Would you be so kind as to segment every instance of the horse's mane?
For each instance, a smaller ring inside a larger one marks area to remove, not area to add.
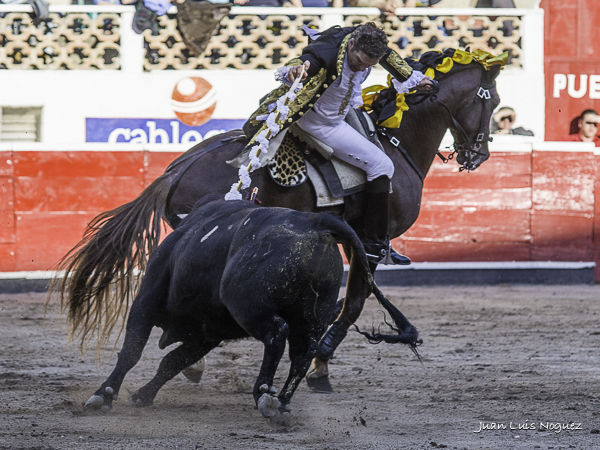
[[[449,48],[442,52],[436,51],[431,51],[423,53],[419,59],[416,59],[408,57],[404,59],[408,64],[414,70],[424,73],[429,69],[435,70],[435,79],[439,81],[465,69],[473,64],[480,64],[474,60],[468,64],[454,64],[448,72],[444,73],[437,70],[438,65],[442,64],[446,58],[452,58],[457,49]],[[381,122],[385,120],[395,108],[397,98],[395,89],[390,86],[379,91],[374,95],[373,100],[369,107],[372,112],[372,117],[376,123],[380,121],[378,119],[382,117]],[[411,98],[415,93],[405,94],[406,101],[410,104]]]
[[[424,53],[417,59],[412,58],[410,57],[404,58],[408,65],[412,67],[415,70],[425,73],[426,70],[430,68],[435,69],[439,64],[443,63],[444,59],[453,57],[457,50],[458,49],[452,48],[446,48],[443,52],[435,51],[429,51]]]

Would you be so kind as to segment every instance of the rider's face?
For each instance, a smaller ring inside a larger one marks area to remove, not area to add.
[[[348,64],[350,68],[353,72],[358,72],[363,71],[379,62],[379,58],[374,58],[369,56],[362,51],[355,48],[354,39],[350,39],[348,43],[348,53],[347,51]]]

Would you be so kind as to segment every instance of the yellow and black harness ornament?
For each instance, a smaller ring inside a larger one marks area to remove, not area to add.
[[[494,66],[499,65],[502,69],[508,63],[509,53],[505,52],[498,56],[482,50],[475,50],[471,52],[452,49],[448,49],[443,52],[433,51],[425,53],[420,60],[407,60],[410,66],[435,80],[436,73],[448,73],[453,67],[455,63],[465,65],[475,61],[482,65],[487,72]],[[375,112],[372,117],[377,126],[388,128],[399,128],[401,123],[404,112],[408,111],[409,107],[406,101],[406,95],[413,95],[416,91],[405,94],[396,93],[392,85],[392,78],[388,75],[388,86],[378,85],[368,87],[362,90],[363,107],[366,111]]]

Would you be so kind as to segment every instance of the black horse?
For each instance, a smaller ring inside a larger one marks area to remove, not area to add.
[[[225,163],[237,156],[247,142],[236,138],[240,132],[230,132],[202,142],[181,156],[135,200],[96,217],[90,224],[82,240],[60,263],[59,268],[65,270],[65,277],[52,287],[61,291],[61,304],[68,307],[73,333],[80,336],[82,345],[88,343],[96,332],[100,343],[126,315],[137,284],[138,269],[143,272],[149,254],[157,247],[163,219],[175,229],[181,220],[180,216],[188,213],[198,199],[214,193],[226,193],[238,178],[237,169]],[[410,228],[419,214],[424,178],[435,158],[446,130],[450,128],[455,141],[456,161],[466,169],[473,170],[488,158],[489,122],[494,109],[499,103],[495,80],[500,70],[499,65],[487,70],[476,61],[466,64],[457,64],[447,73],[436,72],[435,78],[439,84],[439,92],[422,101],[410,102],[399,129],[378,129],[384,149],[395,165],[390,202],[389,234],[393,238],[400,236]],[[370,290],[363,277],[355,276],[351,267],[348,278],[346,294],[340,314],[325,335],[307,378],[308,384],[321,390],[330,390],[327,362],[361,312]],[[293,188],[278,186],[264,167],[252,173],[253,186],[259,187],[260,199],[265,206],[280,206],[302,211],[325,211],[342,215],[345,207],[317,208],[314,190],[309,182]],[[349,223],[361,235],[361,219]],[[353,257],[351,249],[344,249],[350,262]]]
[[[154,378],[131,396],[135,405],[151,405],[160,388],[182,370],[195,363],[223,341],[251,336],[264,343],[263,361],[253,391],[255,401],[263,417],[271,417],[290,412],[290,401],[317,350],[318,341],[331,321],[343,274],[342,259],[336,243],[345,243],[354,251],[357,272],[374,291],[377,298],[392,317],[401,342],[408,344],[415,353],[419,333],[383,295],[374,283],[363,246],[352,228],[341,218],[331,214],[306,213],[283,208],[263,208],[245,200],[229,201],[207,197],[199,201],[180,227],[167,237],[150,258],[148,268],[128,319],[124,343],[115,368],[109,377],[84,405],[92,409],[110,409],[119,392],[124,377],[138,361],[154,326],[164,329],[159,345],[163,349],[176,342],[182,343],[164,357]],[[279,395],[272,383],[288,340],[291,365],[289,375]]]

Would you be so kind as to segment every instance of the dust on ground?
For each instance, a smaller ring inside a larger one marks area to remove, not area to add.
[[[422,364],[404,345],[370,345],[360,334],[351,331],[330,363],[331,381],[337,393],[329,395],[311,393],[303,381],[292,401],[293,422],[288,428],[272,424],[255,409],[251,390],[262,359],[262,345],[250,339],[226,344],[209,354],[207,371],[199,384],[194,384],[179,375],[160,391],[153,407],[139,408],[129,405],[126,398],[151,378],[165,352],[157,349],[158,331],[153,333],[140,363],[126,378],[118,400],[109,414],[84,413],[82,405],[108,376],[116,361],[116,353],[105,366],[96,366],[93,351],[81,357],[75,345],[66,346],[68,330],[54,303],[44,319],[43,294],[0,295],[0,449],[178,449],[470,449],[600,449],[600,286],[499,286],[495,287],[440,287],[382,288],[387,295],[419,329],[425,344],[420,349]],[[362,329],[381,322],[382,314],[376,301],[371,297],[358,323]],[[286,355],[274,384],[281,388],[288,368]]]

